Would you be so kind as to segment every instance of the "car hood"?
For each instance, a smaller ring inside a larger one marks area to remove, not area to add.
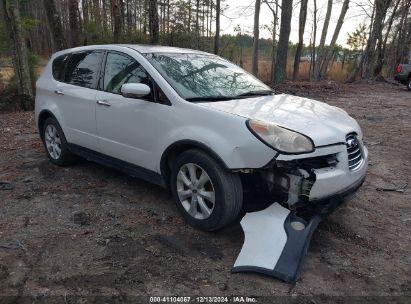
[[[312,139],[316,147],[338,143],[344,143],[346,135],[351,132],[355,132],[361,136],[361,131],[358,123],[343,110],[325,103],[305,98],[282,94],[242,99],[238,99],[215,102],[207,102],[201,103],[202,106],[244,117],[269,122],[306,135]]]

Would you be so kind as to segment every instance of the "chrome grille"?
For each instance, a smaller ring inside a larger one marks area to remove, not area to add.
[[[348,156],[348,162],[349,168],[350,170],[354,170],[360,166],[363,160],[363,158],[361,146],[356,134],[355,133],[351,133],[346,136],[346,144]]]

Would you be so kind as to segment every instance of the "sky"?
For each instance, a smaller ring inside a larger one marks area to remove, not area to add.
[[[221,2],[224,11],[221,17],[221,29],[222,33],[235,34],[234,28],[240,25],[242,31],[252,35],[253,29],[254,10],[255,0],[226,0]],[[354,31],[360,23],[369,23],[369,18],[366,14],[371,15],[372,9],[368,0],[351,0],[351,2],[338,38],[337,43],[347,47],[346,41],[349,33]],[[270,31],[263,26],[271,26],[273,17],[271,10],[262,2],[260,14],[260,38],[271,38]],[[331,18],[327,37],[326,44],[330,42],[333,33],[339,16],[342,4],[342,0],[334,0]],[[318,45],[321,33],[327,7],[327,0],[317,0],[317,25],[317,43]],[[294,0],[290,39],[294,43],[298,41],[299,1]],[[312,31],[313,20],[314,0],[308,0],[308,11],[304,37],[305,45],[309,44]]]

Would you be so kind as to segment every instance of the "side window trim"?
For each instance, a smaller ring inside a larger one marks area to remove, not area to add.
[[[102,60],[100,67],[100,70],[97,85],[96,89],[99,91],[103,91],[104,93],[104,82],[105,72],[106,66],[107,56],[109,52],[108,50],[104,50],[104,52]]]
[[[63,83],[65,83],[65,79],[66,71],[67,63],[70,61],[72,53],[68,53],[64,63],[63,72],[62,70],[62,75],[59,77],[62,79],[58,80]]]

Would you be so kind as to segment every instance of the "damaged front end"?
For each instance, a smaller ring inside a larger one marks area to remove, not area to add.
[[[263,169],[259,172],[263,181],[267,184],[267,189],[273,194],[280,192],[286,197],[286,203],[290,208],[296,205],[303,205],[309,202],[311,190],[316,181],[316,170],[324,168],[334,168],[338,165],[337,153],[324,156],[286,161],[275,161],[271,167]]]
[[[286,282],[294,282],[298,280],[301,274],[306,253],[313,233],[322,219],[333,211],[343,202],[346,195],[353,192],[360,186],[364,179],[366,167],[366,160],[362,166],[361,170],[355,171],[350,169],[349,162],[343,160],[348,156],[343,149],[341,153],[332,153],[320,156],[287,160],[274,160],[263,168],[247,172],[243,176],[247,178],[249,188],[253,198],[259,197],[269,205],[255,206],[256,199],[246,199],[246,202],[254,206],[247,210],[255,210],[247,213],[241,221],[245,236],[244,244],[232,270],[234,272],[248,271],[261,273],[278,278]],[[344,186],[352,175],[359,178],[347,188],[340,187],[340,192],[328,185],[340,182]]]
[[[246,172],[251,174],[243,175],[246,190],[249,189],[249,195],[254,195],[258,192],[257,196],[262,197],[266,200],[271,198],[280,203],[284,206],[291,210],[295,210],[299,207],[305,207],[310,206],[311,191],[317,179],[317,170],[333,170],[339,163],[337,152],[329,155],[286,161],[280,161],[274,160],[263,168]]]
[[[248,271],[263,273],[280,279],[287,282],[295,282],[300,277],[304,261],[312,235],[320,221],[327,216],[345,201],[347,197],[356,191],[364,181],[368,163],[368,150],[354,134],[349,133],[345,144],[337,144],[318,149],[312,157],[289,155],[280,155],[263,168],[247,171],[243,176],[249,198],[245,197],[246,207],[248,212],[241,221],[245,236],[243,247],[233,267],[233,272]],[[266,203],[260,205],[258,201]]]

